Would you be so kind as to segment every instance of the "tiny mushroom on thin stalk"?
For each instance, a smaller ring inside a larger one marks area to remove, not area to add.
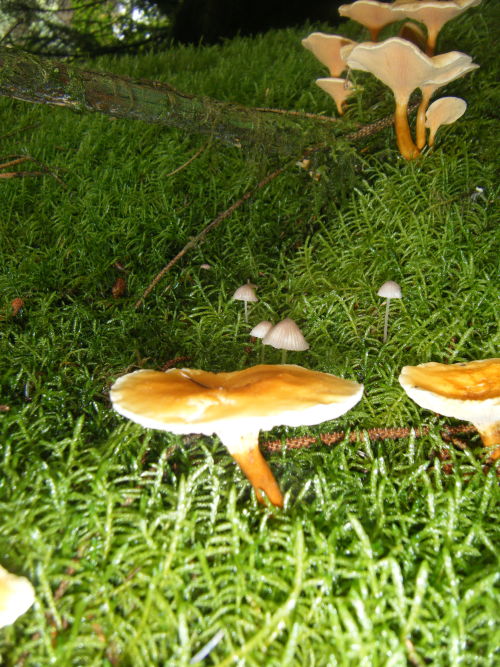
[[[34,589],[30,581],[24,577],[15,575],[0,566],[0,628],[14,623],[16,619],[27,611],[31,607],[35,600],[35,594]]]
[[[303,39],[301,43],[307,49],[324,65],[328,68],[331,77],[338,77],[348,67],[341,56],[340,49],[348,45],[355,45],[356,42],[340,35],[332,35],[319,32],[315,32],[310,34],[307,38]]]
[[[382,284],[377,293],[377,295],[386,299],[386,305],[384,323],[383,343],[385,343],[388,338],[388,326],[390,303],[390,299],[402,299],[402,294],[401,287],[395,281],[389,280]]]
[[[257,302],[258,298],[255,293],[256,286],[248,281],[248,282],[237,289],[234,293],[232,297],[233,300],[240,300],[244,302],[244,314],[245,322],[248,322],[248,302]]]
[[[250,332],[249,336],[256,338],[263,339],[273,326],[273,323],[265,320],[266,321],[262,321],[255,326],[253,328]],[[262,344],[261,349],[261,363],[263,359],[263,351],[264,349]]]
[[[264,345],[269,345],[277,349],[282,349],[282,365],[286,362],[287,351],[304,351],[309,349],[309,345],[305,339],[298,325],[291,318],[286,318],[275,325],[264,337],[262,341]]]
[[[341,78],[325,77],[316,80],[316,84],[323,90],[332,97],[336,105],[339,115],[344,115],[343,106],[349,96],[356,92],[356,88],[349,80]]]
[[[359,23],[368,29],[373,42],[377,41],[380,30],[384,27],[400,19],[400,17],[394,14],[394,5],[374,0],[358,0],[353,3],[339,6],[338,10],[340,15],[351,19]]]
[[[447,364],[431,362],[413,366],[407,366],[402,369],[399,381],[406,393],[420,406],[433,411],[441,415],[471,422],[479,432],[484,446],[491,451],[490,459],[494,461],[500,458],[500,357],[461,363]]]
[[[181,434],[198,433],[207,435],[216,434],[252,484],[258,501],[265,502],[263,495],[275,506],[283,507],[283,496],[269,466],[259,450],[258,443],[259,430],[268,430],[280,425],[296,426],[317,424],[337,417],[350,409],[362,398],[363,386],[353,381],[345,380],[327,373],[312,371],[296,365],[259,365],[239,371],[216,373],[195,369],[171,369],[166,372],[142,369],[118,378],[111,388],[110,396],[114,409],[122,415],[143,426]]]
[[[436,133],[441,126],[451,124],[460,118],[465,112],[467,108],[467,104],[463,99],[455,97],[443,97],[433,102],[427,109],[425,126],[429,129],[428,145],[433,146]]]

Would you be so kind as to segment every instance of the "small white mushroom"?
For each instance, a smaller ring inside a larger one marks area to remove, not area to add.
[[[263,339],[272,328],[273,327],[273,323],[269,321],[262,321],[256,325],[250,332],[250,336],[256,338]],[[260,360],[262,364],[264,355],[264,348],[262,344],[260,354]]]
[[[291,318],[286,318],[274,326],[269,331],[264,337],[262,341],[264,345],[269,345],[277,349],[282,349],[282,363],[285,363],[287,351],[303,351],[309,349],[309,345],[305,339],[298,325]]]
[[[383,283],[376,294],[386,299],[386,306],[384,324],[383,342],[385,343],[388,338],[388,325],[390,302],[391,299],[402,299],[402,294],[401,287],[394,281],[390,280]]]
[[[33,587],[31,583],[27,578],[14,575],[0,566],[0,629],[15,622],[15,620],[29,609],[35,600],[35,595]]]
[[[234,293],[232,297],[233,300],[240,300],[244,302],[244,312],[245,322],[248,322],[248,302],[257,302],[258,298],[255,293],[256,286],[248,281],[248,282],[237,289]]]

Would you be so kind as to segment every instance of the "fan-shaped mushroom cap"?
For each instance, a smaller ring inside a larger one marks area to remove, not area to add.
[[[486,447],[499,446],[492,454],[493,459],[500,457],[500,357],[463,363],[447,364],[432,362],[421,364],[417,366],[407,366],[402,369],[399,381],[406,393],[420,406],[446,416],[471,422],[478,430]]]
[[[478,68],[479,66],[472,62],[472,58],[465,54],[456,55],[460,52],[450,52],[454,55],[451,59],[449,54],[444,54],[433,57],[435,63],[442,66],[441,71],[430,81],[421,86],[422,95],[422,99],[417,112],[416,131],[416,140],[417,146],[421,149],[425,144],[425,115],[431,98],[435,91],[444,85],[453,81]]]
[[[35,601],[35,594],[32,584],[27,578],[14,575],[9,572],[0,566],[0,628],[14,623],[16,619],[27,611]]]
[[[436,132],[443,125],[452,124],[462,116],[465,112],[467,107],[467,103],[463,99],[455,97],[443,97],[433,102],[427,109],[425,126],[430,130],[428,140],[429,146],[433,145]]]
[[[414,89],[430,85],[442,85],[477,66],[471,64],[471,58],[465,54],[456,51],[432,57],[426,56],[416,45],[395,36],[380,43],[361,43],[353,48],[345,47],[344,57],[347,63],[351,68],[369,72],[378,78],[393,91],[396,102],[395,122],[398,145],[402,154],[409,159],[418,155],[419,150],[412,140],[407,119],[407,107],[409,98]]]
[[[357,43],[341,35],[332,35],[319,32],[313,32],[301,42],[304,47],[313,53],[314,56],[324,65],[328,68],[331,77],[338,77],[347,67],[340,54],[340,49],[350,44],[353,45]]]
[[[370,32],[372,40],[376,41],[378,34],[383,27],[400,19],[394,12],[394,5],[383,2],[379,2],[375,0],[358,0],[349,4],[339,6],[338,10],[340,15],[354,20],[367,28]]]
[[[362,394],[362,385],[330,374],[314,371],[295,365],[259,365],[239,371],[216,373],[195,369],[171,369],[166,372],[150,370],[139,370],[118,378],[111,389],[110,395],[115,411],[144,426],[180,434],[197,433],[208,435],[228,432],[232,427],[243,433],[270,429],[279,425],[297,426],[314,424],[338,417],[358,402]]]
[[[316,80],[316,84],[332,97],[336,105],[338,113],[341,115],[343,114],[343,105],[349,96],[356,92],[356,89],[352,83],[346,79],[329,77],[330,78],[321,78]]]
[[[422,0],[415,2],[396,2],[393,6],[394,21],[400,18],[409,18],[422,23],[426,26],[428,33],[428,37],[427,41],[429,53],[432,53],[435,47],[436,39],[439,32],[445,23],[459,15],[469,8],[480,4],[481,0]]]
[[[216,433],[245,473],[255,489],[258,500],[263,501],[259,491],[264,491],[273,504],[282,506],[283,498],[269,467],[258,449],[258,433],[260,429],[268,430],[279,425],[299,426],[316,424],[339,416],[351,408],[361,399],[364,386],[329,374],[313,371],[294,365],[258,365],[241,371],[217,373],[194,369],[171,369],[166,372],[141,370],[119,377],[111,388],[110,395],[114,409],[124,416],[144,426],[180,434],[197,433],[208,435]]]
[[[285,318],[271,329],[262,340],[263,344],[272,346],[278,349],[294,351],[303,351],[309,349],[309,345],[305,339],[300,329],[294,321],[289,318]]]

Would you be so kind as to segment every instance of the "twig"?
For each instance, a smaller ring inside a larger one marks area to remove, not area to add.
[[[193,247],[207,235],[209,231],[217,226],[259,190],[285,171],[288,165],[286,165],[270,173],[256,185],[253,189],[246,192],[241,198],[220,214],[213,220],[197,235],[190,240],[184,247],[155,277],[151,282],[139,300],[135,303],[134,308],[139,308],[154,288],[167,272]],[[347,140],[353,141],[367,137],[393,125],[394,119],[393,114],[373,123],[369,124],[346,136]],[[318,151],[326,148],[326,146],[322,145],[308,148],[303,152],[302,159],[303,159]],[[419,104],[414,104],[408,109],[411,111],[416,109]],[[296,160],[294,160],[289,164],[295,164]]]
[[[34,128],[40,125],[39,121],[38,123],[34,123],[18,128],[17,128],[5,134],[0,136],[0,140],[6,139],[7,138],[19,132],[30,129]]]
[[[210,141],[204,145],[189,159],[183,164],[166,175],[165,178],[167,178],[179,172],[188,166],[206,150],[210,143]]]
[[[158,273],[149,285],[141,297],[135,304],[135,309],[139,308],[147,297],[162,278],[190,249],[198,244],[211,230],[217,226],[258,191],[265,186],[284,171],[286,167],[282,167],[266,175],[252,190],[248,190],[241,198],[220,214],[207,225],[201,232],[191,239],[173,259]]]
[[[347,436],[345,431],[321,433],[315,436],[300,436],[293,438],[288,438],[283,442],[280,440],[266,441],[259,446],[268,451],[281,451],[283,447],[291,449],[295,449],[306,448],[320,441],[324,444],[331,445],[341,441]],[[348,437],[350,442],[362,442],[367,436],[370,441],[381,440],[408,438],[412,432],[418,437],[422,437],[428,434],[430,430],[429,427],[425,427],[414,429],[407,427],[401,428],[375,428],[364,431],[350,433]],[[447,427],[442,431],[441,436],[447,436],[463,433],[469,433],[477,431],[473,425],[462,425],[464,426]]]
[[[327,116],[306,112],[290,110],[286,110],[274,108],[261,107],[257,107],[252,110],[263,113],[272,113],[316,120],[328,122],[338,122],[339,119],[337,117]]]

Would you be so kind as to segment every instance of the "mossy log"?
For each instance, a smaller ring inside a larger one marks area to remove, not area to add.
[[[324,136],[324,122],[307,120],[309,131],[304,131],[304,121],[293,116],[270,114],[263,111],[181,92],[168,83],[134,79],[105,72],[92,71],[78,68],[69,63],[37,56],[10,48],[0,47],[0,95],[28,102],[63,106],[79,112],[98,112],[114,117],[132,119],[210,135],[227,143],[265,146],[266,152],[295,153],[312,140],[321,140],[318,132]],[[331,139],[331,122],[328,133]]]

